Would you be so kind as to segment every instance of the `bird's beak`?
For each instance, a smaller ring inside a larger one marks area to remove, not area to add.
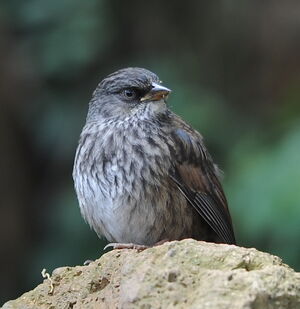
[[[142,101],[140,102],[149,101],[158,101],[162,99],[165,99],[171,91],[171,90],[165,87],[155,83],[152,83],[152,89],[144,96],[140,99]]]

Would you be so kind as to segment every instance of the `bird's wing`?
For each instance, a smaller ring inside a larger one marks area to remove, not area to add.
[[[220,238],[223,243],[235,244],[235,238],[226,199],[220,183],[218,177],[219,172],[217,167],[213,162],[203,143],[202,137],[198,132],[194,130],[184,122],[177,116],[174,117],[174,129],[171,134],[172,139],[176,150],[174,156],[175,164],[170,176],[189,203],[207,223]]]

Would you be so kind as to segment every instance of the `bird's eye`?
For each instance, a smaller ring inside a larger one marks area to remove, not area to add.
[[[134,89],[126,89],[123,91],[123,95],[128,99],[135,99],[138,95],[137,91]]]

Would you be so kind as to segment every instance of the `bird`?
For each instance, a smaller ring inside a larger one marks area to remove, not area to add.
[[[80,136],[74,162],[73,173],[74,184],[82,216],[99,237],[105,237],[112,248],[129,248],[144,249],[168,241],[190,238],[217,243],[236,244],[232,222],[226,198],[220,182],[221,173],[205,146],[202,135],[168,108],[167,101],[171,90],[164,86],[157,75],[144,68],[130,67],[116,71],[104,78],[97,86],[90,101],[86,121]]]

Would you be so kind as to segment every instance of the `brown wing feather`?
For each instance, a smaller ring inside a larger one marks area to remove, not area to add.
[[[196,210],[208,224],[217,234],[224,243],[236,243],[231,220],[225,195],[218,178],[218,169],[212,160],[204,145],[202,136],[185,123],[178,117],[176,117],[174,127],[176,128],[172,133],[172,137],[176,146],[175,162],[176,161],[174,172],[173,170],[171,177],[179,189],[186,198],[190,205],[196,209]]]

